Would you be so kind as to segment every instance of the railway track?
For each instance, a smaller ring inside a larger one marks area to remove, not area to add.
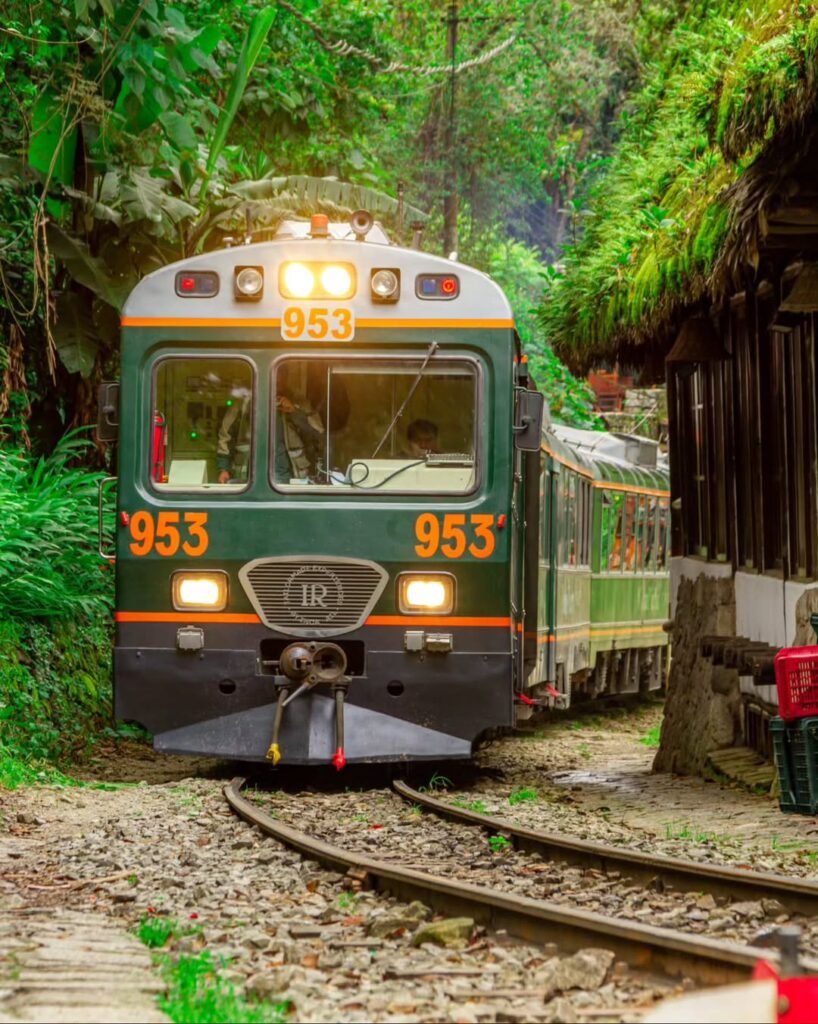
[[[818,883],[776,875],[627,850],[562,834],[534,830],[517,825],[510,821],[458,807],[411,787],[403,781],[395,781],[392,786],[396,793],[409,803],[419,805],[442,818],[482,828],[492,834],[505,836],[516,849],[538,854],[544,859],[588,868],[608,874],[614,871],[640,884],[687,892],[708,893],[731,901],[774,899],[789,911],[809,915],[818,915]]]
[[[402,900],[420,900],[443,914],[468,916],[489,927],[506,930],[508,934],[531,943],[557,942],[561,952],[570,953],[589,946],[605,946],[631,967],[674,977],[687,977],[702,985],[724,984],[746,979],[761,955],[775,961],[777,954],[744,946],[570,907],[407,867],[340,847],[276,819],[241,794],[245,779],[237,778],[224,788],[225,797],[234,812],[280,842],[331,869],[346,873],[357,886],[388,892]],[[402,796],[439,812],[425,801],[434,800],[403,785]],[[478,815],[469,823],[492,828],[491,820]],[[818,963],[808,963],[804,969],[818,971]],[[509,835],[509,823],[504,823],[501,833]]]

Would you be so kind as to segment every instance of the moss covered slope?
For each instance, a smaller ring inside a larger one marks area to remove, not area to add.
[[[724,286],[737,249],[746,244],[747,219],[739,215],[735,186],[776,135],[815,115],[818,73],[818,4],[757,0],[746,3],[693,3],[668,38],[657,61],[645,71],[644,85],[622,122],[622,134],[609,167],[590,198],[588,226],[578,246],[564,254],[564,273],[554,280],[538,313],[556,350],[575,367],[663,329],[678,304],[693,301]]]

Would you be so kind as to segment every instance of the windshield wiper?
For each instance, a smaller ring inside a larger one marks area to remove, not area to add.
[[[430,360],[440,345],[434,340],[430,345],[422,364],[404,400],[389,425],[387,429],[370,458],[375,458],[387,439],[390,435],[412,397],[420,382],[423,374]]]

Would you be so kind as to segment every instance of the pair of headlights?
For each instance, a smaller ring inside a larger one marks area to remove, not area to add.
[[[449,574],[423,574],[403,573],[398,578],[398,607],[402,614],[432,612],[444,615],[449,614],[454,610],[455,598],[455,578]],[[172,597],[174,609],[182,611],[221,611],[226,607],[228,596],[228,575],[221,571],[191,573],[182,571],[175,573],[172,578]]]
[[[285,262],[279,269],[279,291],[283,297],[291,299],[348,299],[353,297],[357,290],[356,269],[352,264],[315,262]],[[234,296],[241,301],[259,301],[264,295],[264,266],[236,266],[234,270]],[[377,303],[392,303],[398,300],[400,293],[400,271],[396,268],[374,268],[370,275],[371,298]],[[189,291],[182,282],[183,293]],[[183,279],[194,281],[193,275]]]

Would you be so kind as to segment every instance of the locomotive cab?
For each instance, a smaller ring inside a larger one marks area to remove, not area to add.
[[[415,250],[390,246],[378,228],[360,217],[352,225],[284,224],[277,239],[193,257],[148,276],[133,292],[124,310],[120,407],[115,678],[116,714],[146,725],[160,750],[289,763],[313,763],[467,757],[483,732],[514,723],[514,690],[522,685],[523,588],[521,518],[523,450],[536,424],[536,400],[524,399],[511,309],[497,284],[476,270]]]

